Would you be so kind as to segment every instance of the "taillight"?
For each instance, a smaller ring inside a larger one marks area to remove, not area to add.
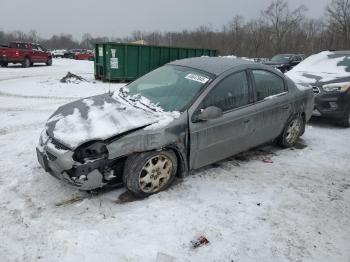
[[[19,56],[19,51],[16,51],[15,54],[17,56]]]

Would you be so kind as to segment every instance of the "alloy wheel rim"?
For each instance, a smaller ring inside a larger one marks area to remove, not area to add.
[[[297,118],[290,122],[290,123],[287,130],[286,140],[289,144],[293,144],[298,138],[300,133],[301,127],[301,122],[299,118]]]
[[[140,188],[143,192],[148,193],[153,193],[158,191],[162,189],[169,181],[171,177],[173,170],[173,164],[171,160],[167,156],[163,155],[156,155],[148,160],[145,164],[141,170],[139,177],[139,182]]]

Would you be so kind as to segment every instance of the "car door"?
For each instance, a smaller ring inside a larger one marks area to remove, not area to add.
[[[198,104],[189,119],[190,145],[190,168],[198,168],[226,158],[250,147],[250,137],[252,133],[252,126],[251,117],[254,113],[254,109],[249,105],[252,101],[251,92],[251,87],[246,70],[232,73],[213,86]],[[201,111],[210,106],[214,106],[220,108],[223,112],[223,116],[219,118],[205,121],[197,121],[196,117]]]
[[[37,47],[38,49],[39,55],[39,59],[40,61],[38,62],[47,62],[48,55],[47,54],[44,49],[45,48],[42,48],[39,44]]]
[[[31,61],[34,62],[40,62],[40,52],[37,45],[33,44],[32,47],[32,52]]]
[[[263,69],[251,69],[249,71],[252,79],[255,101],[254,105],[256,113],[252,119],[254,123],[255,129],[254,135],[251,139],[255,146],[265,143],[274,139],[280,135],[290,115],[292,102],[290,96],[291,95],[288,91],[288,85],[283,77],[271,71]]]

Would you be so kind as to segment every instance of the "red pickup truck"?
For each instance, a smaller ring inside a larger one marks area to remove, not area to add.
[[[22,67],[29,67],[36,63],[44,63],[49,66],[53,65],[52,64],[52,56],[50,52],[48,52],[38,44],[33,43],[15,42],[11,42],[8,47],[0,47],[0,66],[5,67],[10,63],[18,63],[22,64]]]

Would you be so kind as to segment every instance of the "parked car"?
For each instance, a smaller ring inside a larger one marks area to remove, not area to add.
[[[350,51],[326,51],[313,55],[309,57],[286,74],[297,83],[303,82],[312,85],[315,95],[315,109],[313,113],[316,116],[320,116],[336,120],[341,125],[345,127],[350,127]]]
[[[29,67],[36,63],[44,63],[49,66],[53,65],[52,64],[52,57],[51,53],[46,51],[43,47],[38,44],[33,43],[17,42],[11,42],[8,47],[0,47],[0,65],[5,68],[10,63],[15,63],[13,64],[20,63],[24,67]]]
[[[278,54],[271,58],[271,60],[269,61],[264,62],[265,65],[268,65],[273,67],[279,70],[283,73],[287,72],[288,71],[298,64],[303,60],[302,55],[296,54]]]
[[[67,53],[67,50],[61,49],[55,49],[57,50],[53,50],[51,53],[54,58],[63,58],[65,53],[66,51]]]
[[[73,57],[77,60],[88,60],[93,61],[95,56],[94,57],[94,53],[92,51],[86,50],[88,51],[78,52],[80,53],[75,53],[75,57]]]
[[[117,183],[123,182],[129,191],[139,197],[144,197],[167,188],[172,182],[175,176],[183,176],[191,170],[208,165],[249,149],[273,140],[278,140],[283,147],[292,147],[305,130],[305,124],[311,116],[314,105],[312,88],[298,87],[281,73],[270,67],[245,60],[213,57],[201,57],[175,61],[159,68],[130,83],[111,95],[105,94],[76,101],[60,107],[49,119],[40,137],[37,152],[39,162],[44,169],[54,176],[81,190],[90,190]]]
[[[87,53],[89,51],[85,49],[71,49],[67,51],[64,54],[64,58],[76,59],[76,56],[79,54]]]
[[[67,58],[74,59],[75,55],[75,53],[79,51],[81,49],[69,49],[71,50],[67,50],[64,54],[64,58]]]

